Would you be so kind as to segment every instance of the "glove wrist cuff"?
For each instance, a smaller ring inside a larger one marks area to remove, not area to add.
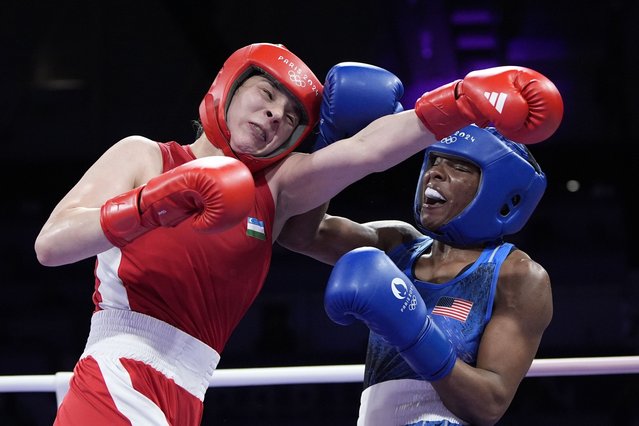
[[[431,381],[442,379],[451,372],[455,364],[457,357],[452,344],[428,315],[425,322],[423,334],[420,337],[412,346],[400,351],[400,354],[411,368],[418,374],[426,380]]]
[[[434,90],[423,94],[417,101],[415,105],[415,112],[424,125],[433,133],[438,140],[450,135],[455,131],[472,123],[467,119],[459,109],[455,92],[457,87],[461,80],[457,80]]]
[[[107,239],[116,247],[122,247],[129,243],[138,237],[149,231],[149,228],[143,227],[139,211],[139,197],[143,187],[139,187],[107,200],[100,210],[100,223],[103,231]]]

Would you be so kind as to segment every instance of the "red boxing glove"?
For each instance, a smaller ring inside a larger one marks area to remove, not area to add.
[[[251,172],[241,161],[228,157],[214,156],[200,158],[181,165],[152,179],[146,184],[110,199],[102,206],[100,219],[102,228],[109,241],[118,247],[122,247],[142,235],[158,227],[172,227],[193,216],[192,227],[199,232],[213,232],[222,231],[229,228],[245,218],[253,205],[255,192],[254,182]]]
[[[462,80],[455,81],[425,94],[418,99],[415,106],[415,112],[427,128],[439,139],[443,138],[472,123],[485,128],[490,123],[507,138],[520,143],[531,144],[540,142],[550,137],[558,128],[563,116],[563,101],[557,88],[550,80],[538,72],[528,68],[513,66],[504,66],[471,72]]]

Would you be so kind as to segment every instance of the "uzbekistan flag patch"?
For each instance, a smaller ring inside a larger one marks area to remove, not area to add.
[[[246,233],[248,236],[262,240],[265,240],[266,238],[264,226],[264,222],[258,219],[252,217],[248,217],[247,224],[247,229]]]

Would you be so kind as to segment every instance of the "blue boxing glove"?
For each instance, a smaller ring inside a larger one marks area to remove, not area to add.
[[[395,347],[410,367],[423,378],[430,381],[441,379],[451,372],[456,360],[456,354],[451,343],[427,313],[427,309],[421,296],[410,280],[397,267],[383,251],[370,247],[363,247],[351,251],[342,256],[335,265],[329,279],[324,299],[325,309],[330,319],[341,325],[350,325],[357,319],[365,323],[371,331],[381,336],[391,345]]]
[[[323,97],[320,113],[319,134],[312,150],[318,150],[334,142],[354,135],[377,118],[402,111],[403,107],[399,100],[403,95],[404,89],[402,82],[392,73],[382,68],[369,64],[354,62],[343,62],[332,67],[328,72],[324,86]]]

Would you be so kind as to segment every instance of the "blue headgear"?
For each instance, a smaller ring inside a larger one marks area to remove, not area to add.
[[[534,211],[546,188],[546,176],[525,146],[506,139],[493,128],[482,128],[472,125],[464,128],[430,146],[426,150],[415,194],[414,211],[417,226],[421,231],[435,239],[457,246],[468,246],[500,241],[504,236],[518,232],[525,224]],[[424,190],[422,186],[424,173],[432,165],[431,154],[461,158],[478,166],[482,173],[475,198],[457,216],[436,230],[428,230],[421,225],[421,209]]]

